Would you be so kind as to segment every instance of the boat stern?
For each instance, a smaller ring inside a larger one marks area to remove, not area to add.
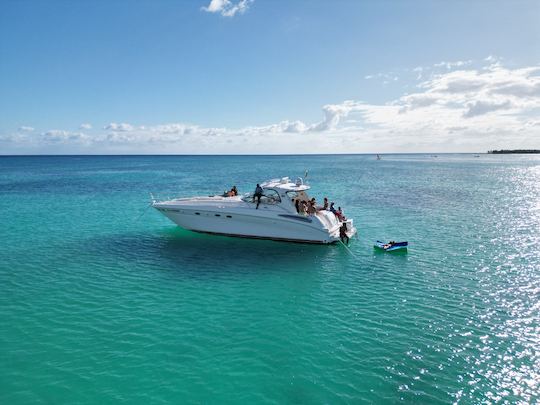
[[[333,229],[329,232],[329,240],[331,240],[327,243],[332,243],[337,242],[341,240],[340,233],[340,229],[343,224],[347,225],[346,226],[346,233],[347,237],[351,238],[356,235],[357,231],[356,227],[354,227],[352,219],[347,219],[346,221],[342,222],[340,222],[338,226]]]

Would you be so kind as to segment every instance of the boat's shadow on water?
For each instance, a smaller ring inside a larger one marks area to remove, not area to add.
[[[335,246],[316,245],[241,238],[202,234],[184,230],[180,228],[168,227],[146,233],[127,233],[90,239],[86,241],[85,249],[88,253],[98,255],[104,259],[108,258],[118,262],[154,267],[164,270],[170,270],[186,273],[218,273],[268,271],[277,272],[284,271],[303,271],[307,269],[319,267],[322,261],[331,260],[340,255],[339,248]]]

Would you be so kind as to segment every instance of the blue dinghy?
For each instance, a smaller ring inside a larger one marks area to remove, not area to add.
[[[408,245],[408,241],[402,242],[393,242],[385,243],[381,241],[376,241],[374,247],[385,251],[390,251],[407,250]]]

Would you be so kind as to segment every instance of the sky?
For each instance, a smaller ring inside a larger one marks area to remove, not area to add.
[[[290,154],[333,153],[484,152],[491,149],[540,148],[540,1],[432,0],[84,0],[0,0],[0,154]]]

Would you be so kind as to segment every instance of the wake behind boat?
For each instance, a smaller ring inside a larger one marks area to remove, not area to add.
[[[307,193],[310,188],[300,177],[294,183],[287,177],[266,181],[260,185],[260,193],[248,193],[244,195],[179,198],[166,201],[152,201],[152,206],[182,228],[198,232],[250,238],[256,238],[322,244],[334,243],[345,237],[351,237],[357,234],[352,219],[345,219],[338,213],[319,207],[309,214],[298,208],[308,205],[311,201]]]

